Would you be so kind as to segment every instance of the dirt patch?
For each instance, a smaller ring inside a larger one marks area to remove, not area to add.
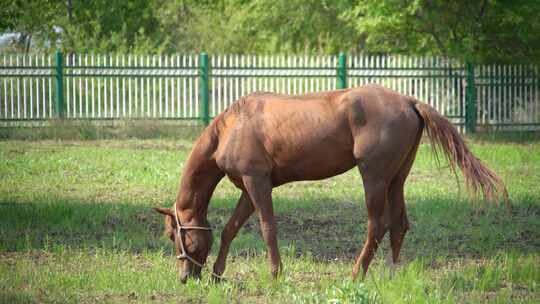
[[[327,209],[324,214],[315,209],[297,209],[275,215],[278,228],[278,237],[281,244],[294,244],[296,256],[300,256],[309,252],[315,260],[322,261],[351,260],[355,258],[357,252],[362,245],[365,233],[367,217],[358,204],[351,202],[328,202]],[[227,209],[213,209],[209,216],[213,227],[224,227],[233,211]],[[252,235],[256,238],[260,238],[260,228],[257,216],[252,216],[244,225],[240,233],[247,233]],[[240,255],[249,254],[249,250],[245,253],[237,253]]]

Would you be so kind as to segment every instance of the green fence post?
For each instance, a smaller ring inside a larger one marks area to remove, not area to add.
[[[476,125],[476,113],[477,109],[476,106],[475,89],[475,85],[474,66],[470,63],[466,63],[467,75],[466,80],[467,84],[466,91],[466,95],[465,118],[465,125],[467,133],[475,133]]]
[[[56,81],[56,95],[55,97],[56,101],[55,106],[55,110],[57,118],[64,119],[64,101],[63,78],[63,56],[61,52],[57,50],[55,58],[56,68],[55,66],[56,73],[55,77]]]
[[[338,89],[343,89],[347,88],[347,73],[346,60],[346,56],[343,52],[339,54],[338,62],[337,79],[337,83]]]
[[[199,89],[200,105],[200,110],[202,119],[205,125],[208,125],[210,120],[209,113],[209,70],[208,55],[204,52],[199,55],[199,71],[200,85]]]

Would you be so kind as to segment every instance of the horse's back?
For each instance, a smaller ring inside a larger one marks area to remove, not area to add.
[[[406,101],[398,100],[400,95],[393,95],[392,91],[373,86],[359,88],[296,96],[269,94],[259,94],[249,95],[232,106],[224,116],[219,138],[220,143],[216,155],[217,162],[229,176],[238,176],[260,172],[271,174],[275,185],[295,180],[309,180],[326,178],[346,171],[356,165],[355,142],[359,140],[370,142],[370,138],[379,138],[394,129],[392,121],[400,121],[407,109]]]

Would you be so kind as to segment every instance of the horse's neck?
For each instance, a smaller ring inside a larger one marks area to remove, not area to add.
[[[200,221],[206,221],[206,215],[210,199],[216,186],[224,175],[217,165],[215,161],[211,156],[213,153],[209,149],[208,145],[203,143],[204,141],[199,140],[192,152],[186,164],[176,201],[178,206],[186,220],[190,220],[194,217]]]

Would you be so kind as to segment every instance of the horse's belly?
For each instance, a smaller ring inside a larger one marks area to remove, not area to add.
[[[327,178],[338,175],[347,171],[355,166],[355,161],[352,152],[333,147],[334,149],[315,150],[308,154],[299,156],[288,162],[282,164],[278,164],[273,168],[272,177],[274,185],[280,185],[291,181],[312,180],[318,180]]]

